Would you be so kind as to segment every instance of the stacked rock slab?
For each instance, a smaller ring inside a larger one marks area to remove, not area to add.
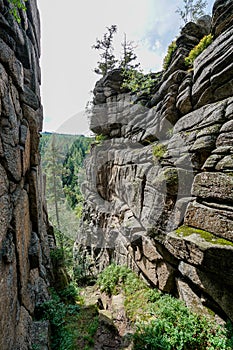
[[[19,25],[9,11],[9,2],[1,0],[0,5],[0,159],[0,299],[0,350],[24,350],[32,348],[33,334],[37,334],[43,327],[44,334],[48,333],[48,323],[32,323],[36,306],[42,302],[48,299],[48,288],[51,275],[47,216],[44,203],[43,182],[40,165],[39,144],[40,132],[42,128],[42,109],[40,99],[40,69],[39,65],[40,49],[40,26],[38,12],[35,0],[26,1],[27,11],[20,12],[21,20]],[[49,349],[47,344],[43,349]]]
[[[153,286],[182,298],[188,305],[202,312],[206,312],[210,309],[224,319],[233,319],[232,291],[233,279],[233,93],[232,47],[233,43],[233,18],[232,1],[218,1],[214,3],[212,19],[206,15],[196,23],[189,23],[182,29],[171,64],[158,83],[152,96],[139,104],[140,97],[124,92],[120,88],[122,78],[118,70],[111,72],[96,84],[93,113],[91,117],[91,128],[95,133],[105,135],[105,140],[93,147],[89,158],[86,162],[87,180],[83,188],[86,200],[81,229],[76,244],[76,249],[81,252],[85,249],[91,268],[93,263],[96,273],[113,261],[128,265],[140,274]],[[184,58],[203,36],[211,32],[214,37],[212,44],[195,60],[193,70],[188,70],[184,63]]]

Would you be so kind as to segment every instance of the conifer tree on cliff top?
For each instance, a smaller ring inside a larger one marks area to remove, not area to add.
[[[126,34],[124,32],[124,40],[121,44],[123,50],[121,59],[120,60],[119,67],[123,69],[124,70],[131,69],[135,69],[139,67],[141,65],[138,63],[133,62],[137,59],[137,55],[135,54],[134,49],[137,47],[135,46],[133,41],[128,41],[127,38]]]
[[[100,74],[104,76],[108,72],[115,68],[117,61],[114,54],[113,39],[114,34],[117,32],[117,26],[115,25],[111,25],[111,27],[105,27],[107,28],[107,32],[106,32],[101,40],[97,38],[96,40],[96,44],[91,47],[93,48],[100,51],[100,55],[101,61],[97,62],[98,66],[98,67],[94,69],[94,73]]]
[[[125,32],[124,35],[124,40],[121,44],[122,50],[121,56],[119,60],[116,59],[114,53],[113,40],[113,36],[117,31],[117,25],[113,25],[110,27],[106,27],[107,31],[104,35],[102,40],[96,38],[96,44],[91,47],[100,52],[100,56],[101,60],[97,64],[97,68],[94,69],[94,72],[103,76],[104,76],[110,71],[115,68],[121,68],[123,72],[127,70],[133,69],[137,69],[141,64],[133,62],[137,59],[137,57],[134,51],[135,47],[133,41],[128,41]]]
[[[183,6],[182,8],[178,7],[176,11],[180,16],[184,23],[185,24],[190,21],[194,21],[194,22],[200,17],[206,13],[204,11],[207,5],[207,1],[201,0],[183,0]]]

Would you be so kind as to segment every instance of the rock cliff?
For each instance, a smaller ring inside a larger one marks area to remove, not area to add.
[[[40,333],[48,334],[48,324],[33,322],[33,318],[36,306],[48,298],[48,288],[52,274],[51,270],[49,248],[49,241],[53,242],[53,234],[48,224],[44,201],[43,179],[41,174],[40,159],[38,148],[41,128],[42,128],[42,110],[40,98],[40,69],[39,65],[40,49],[40,24],[36,0],[30,0],[26,1],[27,11],[20,11],[21,22],[19,25],[9,11],[9,2],[5,0],[0,0],[0,133],[0,273],[0,308],[1,312],[0,323],[0,350],[17,350],[31,349],[33,336],[40,337]],[[48,348],[45,340],[44,349]]]
[[[91,118],[91,128],[95,133],[104,135],[106,140],[92,148],[90,157],[86,160],[87,180],[83,187],[86,201],[82,224],[76,246],[77,251],[84,251],[90,262],[90,269],[100,270],[111,262],[125,264],[134,269],[153,286],[182,298],[188,305],[202,312],[213,311],[223,319],[229,318],[233,321],[232,291],[233,281],[233,92],[233,55],[232,51],[233,39],[233,1],[217,0],[214,5],[212,18],[204,16],[196,24],[188,23],[182,30],[177,40],[177,47],[168,70],[164,72],[151,97],[123,93],[120,88],[121,78],[118,70],[114,70],[97,82],[94,92],[94,106]],[[214,37],[212,44],[203,51],[194,62],[193,70],[188,70],[184,63],[184,58],[203,36],[211,32]]]

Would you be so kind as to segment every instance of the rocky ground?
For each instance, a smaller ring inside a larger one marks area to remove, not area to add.
[[[94,341],[93,350],[108,350],[112,349],[117,350],[131,350],[132,348],[131,336],[133,331],[129,323],[125,314],[124,305],[124,298],[123,294],[120,294],[109,297],[104,293],[101,293],[96,286],[91,286],[83,289],[81,293],[84,299],[85,307],[90,308],[97,305],[98,313],[99,323],[97,331],[93,339]]]

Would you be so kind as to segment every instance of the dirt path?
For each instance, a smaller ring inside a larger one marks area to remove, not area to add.
[[[132,345],[131,338],[132,332],[125,314],[124,305],[124,299],[122,293],[115,296],[109,297],[105,294],[101,293],[95,286],[91,287],[87,287],[80,293],[84,298],[86,307],[93,307],[94,304],[98,307],[99,321],[98,328],[93,338],[94,344],[92,350],[132,350]]]

